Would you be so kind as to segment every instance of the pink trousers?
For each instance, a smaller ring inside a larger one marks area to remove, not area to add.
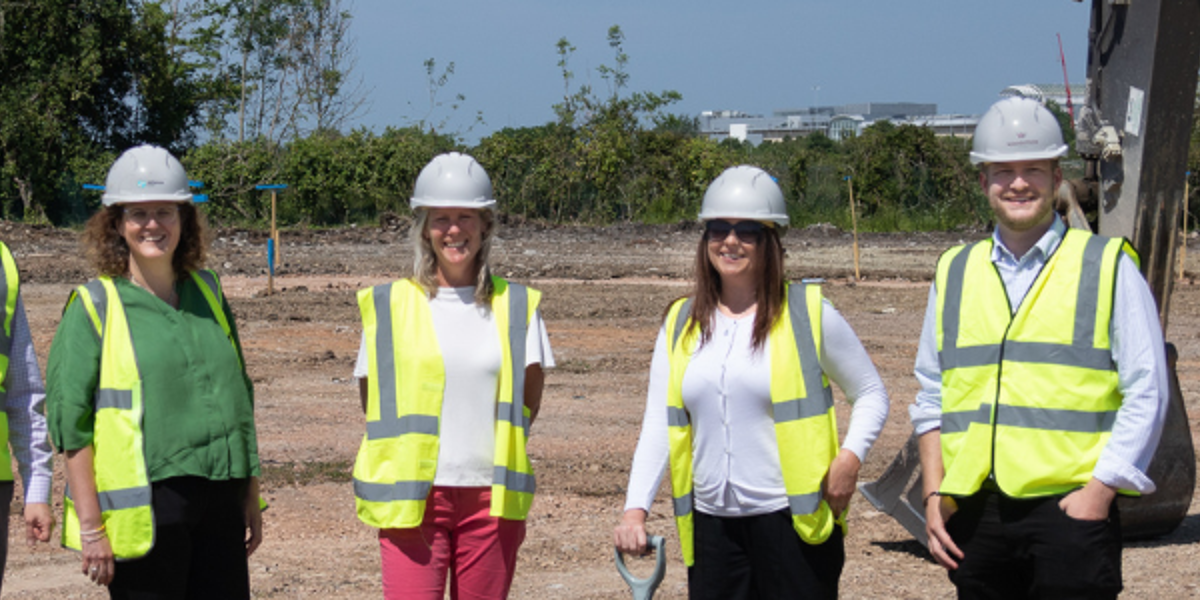
[[[384,529],[379,532],[384,598],[388,600],[443,600],[448,573],[451,600],[500,600],[507,597],[514,576],[518,550],[525,537],[525,522],[489,517],[491,488],[434,487],[428,498],[423,522],[419,527],[410,529]]]

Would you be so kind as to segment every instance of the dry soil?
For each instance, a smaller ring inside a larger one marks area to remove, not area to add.
[[[383,227],[284,232],[274,294],[269,296],[263,232],[227,229],[215,233],[208,264],[219,272],[237,317],[249,370],[256,387],[256,415],[264,473],[264,495],[272,506],[265,516],[265,542],[249,562],[255,598],[367,598],[381,595],[376,533],[356,520],[348,472],[364,427],[352,370],[361,330],[353,291],[409,273],[412,257],[407,244],[407,220],[389,219]],[[558,365],[547,377],[544,404],[529,447],[540,482],[512,594],[514,598],[630,598],[614,567],[610,534],[619,517],[628,470],[639,429],[651,350],[664,307],[685,292],[699,231],[695,225],[588,228],[504,222],[493,251],[495,272],[544,290],[543,310]],[[861,281],[855,283],[851,236],[828,226],[789,231],[785,239],[789,278],[823,278],[825,293],[852,323],[878,367],[891,395],[891,417],[861,472],[862,481],[875,480],[887,466],[911,432],[906,409],[917,389],[911,371],[929,283],[938,253],[955,243],[980,238],[985,233],[865,235],[861,238]],[[899,524],[856,495],[852,504],[842,593],[845,598],[953,598],[945,573]],[[92,276],[78,249],[76,232],[0,222],[0,237],[15,251],[24,281],[23,294],[42,365],[70,289]],[[1200,504],[1193,502],[1184,523],[1167,537],[1127,545],[1124,561],[1126,598],[1200,597],[1193,544],[1200,538]],[[11,598],[106,598],[79,573],[79,556],[54,544],[26,548],[14,516],[4,594]],[[1179,376],[1192,430],[1200,413],[1200,288],[1195,282],[1197,249],[1191,252],[1185,277],[1176,285],[1168,338],[1180,348]],[[650,521],[651,529],[667,536],[670,561],[658,598],[685,598],[686,591],[664,487]],[[56,461],[55,511],[61,513],[62,459]],[[649,561],[631,560],[635,573],[648,573]],[[849,410],[837,393],[842,428]]]

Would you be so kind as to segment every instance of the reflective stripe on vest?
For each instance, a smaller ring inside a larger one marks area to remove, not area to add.
[[[818,362],[822,303],[819,286],[790,285],[788,289],[787,309],[773,326],[768,339],[771,375],[771,400],[782,475],[795,531],[807,544],[823,543],[832,532],[836,519],[821,495],[821,482],[837,451],[837,435],[831,390]],[[666,324],[670,362],[667,405],[668,429],[673,504],[685,565],[694,565],[693,485],[693,433],[689,416],[682,398],[683,377],[699,342],[699,328],[690,326],[692,299],[679,300],[669,309]],[[793,343],[772,343],[785,340]]]
[[[145,459],[142,423],[144,404],[140,371],[125,308],[110,277],[103,276],[75,289],[68,303],[79,300],[93,326],[101,347],[99,384],[94,396],[95,416],[93,443],[93,465],[97,495],[104,525],[114,556],[119,560],[134,559],[145,555],[154,546],[154,521],[151,488]],[[239,354],[219,299],[222,295],[218,279],[210,270],[190,274],[233,345],[235,354]],[[69,488],[65,493],[62,544],[67,548],[81,550],[80,525]]]
[[[0,406],[6,405],[9,382],[7,376],[12,347],[13,324],[16,316],[16,309],[19,290],[19,274],[14,258],[6,245],[0,242],[0,261],[3,267],[3,277],[0,277],[0,298],[4,298],[0,308],[3,312],[0,316]],[[0,409],[0,481],[13,481],[12,460],[8,442],[9,434],[7,413]]]
[[[1111,431],[1121,399],[1108,336],[1118,259],[1123,251],[1135,256],[1125,242],[1069,229],[1015,312],[1009,306],[1004,285],[992,261],[991,239],[952,249],[939,261],[937,278],[939,359],[943,378],[942,452],[946,471],[941,492],[966,496],[975,492],[990,473],[1004,492],[1012,497],[1032,497],[1062,493],[1085,484]]]
[[[360,291],[358,295],[368,353],[367,431],[354,464],[354,486],[358,516],[366,524],[381,528],[408,528],[418,526],[424,517],[425,502],[436,474],[441,407],[445,381],[444,363],[433,327],[427,293],[414,281],[407,279]],[[537,484],[525,449],[530,418],[524,400],[527,327],[540,299],[540,292],[493,276],[494,292],[491,307],[501,341],[502,357],[496,409],[491,515],[514,520],[525,519]]]

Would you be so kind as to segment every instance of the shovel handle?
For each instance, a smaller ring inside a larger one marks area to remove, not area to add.
[[[614,549],[615,561],[618,571],[633,592],[634,600],[650,600],[653,596],[655,591],[665,577],[666,558],[664,548],[665,541],[662,536],[652,535],[647,537],[647,545],[653,547],[656,563],[653,573],[645,579],[640,579],[633,576],[626,567],[623,556],[620,550]]]

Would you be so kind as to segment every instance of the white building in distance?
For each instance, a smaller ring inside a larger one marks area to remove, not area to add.
[[[864,129],[877,122],[888,121],[896,125],[907,124],[934,129],[934,134],[970,138],[981,115],[938,114],[936,103],[889,102],[885,103],[865,103],[778,110],[768,117],[732,110],[704,111],[699,115],[699,132],[713,140],[736,139],[757,145],[765,141],[776,142],[789,138],[800,138],[815,132],[821,132],[837,141],[861,134]],[[1023,84],[1010,86],[1000,92],[999,96],[1017,96],[1033,98],[1043,103],[1053,101],[1066,110],[1068,106],[1066,86],[1059,84]],[[1077,109],[1082,103],[1082,94],[1070,98]]]

